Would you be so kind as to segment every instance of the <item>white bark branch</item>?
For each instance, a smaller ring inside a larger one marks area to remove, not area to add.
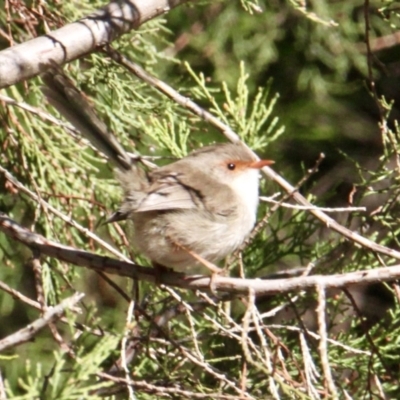
[[[7,49],[0,52],[0,88],[6,87],[44,72],[51,61],[60,64],[68,62],[83,56],[99,47],[111,42],[121,35],[133,29],[137,29],[140,25],[149,20],[167,12],[171,9],[190,0],[114,0],[103,8],[84,18],[47,34]]]

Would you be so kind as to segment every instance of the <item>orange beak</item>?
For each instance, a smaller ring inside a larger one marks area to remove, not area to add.
[[[256,169],[260,169],[264,167],[275,163],[274,162],[273,160],[259,160],[248,164],[248,167],[251,168]]]

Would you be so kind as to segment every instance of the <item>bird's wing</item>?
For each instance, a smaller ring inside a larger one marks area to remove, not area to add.
[[[161,210],[184,209],[193,209],[201,206],[201,198],[199,195],[193,188],[182,183],[179,178],[179,173],[170,173],[170,172],[162,176],[157,176],[157,179],[149,186],[148,193],[143,199],[135,210],[135,212],[140,212]]]
[[[235,211],[236,200],[231,188],[227,185],[222,184],[209,173],[205,173],[202,169],[203,165],[198,166],[194,169],[188,156],[187,158],[150,172],[149,177],[149,185],[146,191],[147,194],[135,209],[134,212],[140,212],[162,210],[187,209],[201,209],[206,210],[216,215],[225,216],[230,214]]]

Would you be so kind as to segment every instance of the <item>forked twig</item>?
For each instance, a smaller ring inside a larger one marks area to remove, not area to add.
[[[15,346],[26,342],[32,339],[38,332],[52,321],[61,317],[64,313],[66,309],[70,309],[85,296],[81,293],[75,293],[74,295],[64,300],[59,304],[53,307],[49,307],[44,313],[42,317],[38,318],[37,320],[30,324],[26,327],[8,336],[0,341],[0,351],[2,351],[9,347]]]

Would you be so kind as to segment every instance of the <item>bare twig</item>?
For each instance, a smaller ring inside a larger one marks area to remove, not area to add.
[[[15,299],[19,300],[32,307],[38,310],[38,311],[42,311],[42,307],[40,303],[29,298],[18,291],[12,288],[0,280],[0,289],[7,293]],[[87,332],[97,336],[104,336],[105,332],[101,330],[91,328],[81,323],[76,324],[76,328],[81,331],[85,330]],[[69,323],[69,321],[63,317],[60,320],[65,323]],[[0,399],[1,400],[1,396]]]
[[[268,377],[269,387],[272,397],[279,400],[280,398],[278,387],[275,381],[277,381],[282,384],[282,381],[276,376],[276,372],[272,362],[272,359],[269,347],[267,343],[266,338],[262,331],[260,322],[261,320],[258,310],[255,306],[255,296],[253,291],[250,291],[249,298],[249,304],[251,316],[251,319],[254,325],[257,336],[260,341],[260,344],[263,356],[262,361],[268,372]]]
[[[129,400],[136,400],[133,383],[131,379],[127,361],[127,348],[128,340],[130,335],[134,309],[135,305],[134,300],[130,301],[127,313],[125,330],[123,338],[121,342],[121,366],[124,372],[126,381],[128,382],[126,386],[129,394]]]
[[[304,367],[304,372],[306,377],[307,391],[311,399],[319,399],[320,397],[316,389],[313,384],[317,379],[315,378],[320,376],[316,368],[309,350],[306,339],[304,334],[301,330],[299,333],[300,347],[302,352]]]
[[[35,280],[36,295],[37,299],[41,306],[41,307],[43,311],[46,307],[45,298],[43,287],[42,274],[42,266],[40,262],[39,255],[40,254],[35,254],[32,258],[29,263],[33,271]]]
[[[367,208],[363,207],[340,207],[330,208],[314,206],[309,207],[307,206],[303,206],[277,201],[269,197],[261,196],[258,198],[262,201],[270,203],[279,205],[283,207],[298,210],[305,211],[318,210],[331,213],[338,212],[365,212]]]
[[[24,328],[5,338],[0,341],[0,352],[7,348],[21,344],[26,342],[30,340],[43,328],[51,322],[61,317],[66,309],[70,309],[85,296],[81,293],[75,293],[74,295],[64,300],[56,306],[47,309],[41,318],[38,319],[31,324]]]
[[[122,261],[100,256],[84,251],[78,250],[74,248],[50,241],[40,235],[34,233],[20,226],[14,221],[5,216],[0,213],[0,229],[8,235],[34,249],[38,249],[42,254],[54,257],[61,260],[80,266],[85,266],[97,271],[123,276],[134,277],[147,281],[154,282],[154,280],[152,268],[141,267],[129,261]]]
[[[206,400],[211,398],[217,400],[244,400],[251,399],[251,397],[247,396],[221,394],[220,392],[210,393],[200,393],[188,390],[185,390],[178,387],[172,387],[158,386],[147,381],[133,381],[133,386],[137,389],[142,391],[146,391],[153,394],[158,396],[156,398],[178,396],[181,398],[197,399],[201,400],[202,399]],[[129,382],[125,379],[108,374],[104,373],[99,373],[98,376],[103,379],[112,381],[119,384],[126,386]]]
[[[17,299],[40,311],[42,310],[42,307],[40,303],[29,298],[18,291],[10,287],[5,283],[1,281],[0,282],[0,290],[2,290],[10,295],[15,299]]]
[[[38,251],[34,251],[34,255],[29,263],[33,271],[34,275],[36,294],[37,299],[41,306],[42,316],[44,315],[47,308],[44,289],[43,285],[42,274],[42,266],[40,260],[40,255]],[[60,347],[64,352],[68,352],[74,358],[74,354],[71,348],[66,344],[61,335],[58,331],[56,326],[53,321],[49,321],[48,325],[51,332],[54,338],[60,346]]]
[[[309,336],[314,338],[320,341],[320,336],[316,333],[310,330],[301,328],[296,326],[291,326],[275,324],[270,324],[266,325],[269,329],[282,329],[290,331],[297,332],[301,333],[301,332],[305,333]],[[326,341],[333,345],[342,348],[348,352],[360,355],[371,356],[371,352],[354,348],[344,344],[336,340],[327,337]]]
[[[377,52],[388,49],[392,47],[400,45],[400,31],[395,31],[395,32],[382,36],[374,38],[370,38],[368,41],[368,48],[366,44],[361,42],[357,44],[357,50],[361,53],[373,52]],[[366,12],[369,12],[368,8]]]
[[[253,229],[249,236],[241,246],[237,249],[235,253],[238,254],[244,250],[262,230],[265,227],[273,213],[278,210],[285,201],[290,199],[294,193],[298,191],[301,187],[313,174],[317,172],[320,165],[325,158],[324,153],[320,153],[319,157],[313,167],[307,170],[306,173],[294,187],[293,192],[288,192],[272,207],[268,210],[264,216],[261,221],[257,222],[256,226]]]
[[[321,285],[316,286],[318,297],[318,305],[316,310],[318,318],[318,329],[320,338],[319,341],[319,353],[325,380],[326,384],[331,396],[336,399],[338,398],[337,392],[332,375],[331,369],[329,364],[328,349],[327,340],[326,317],[325,310],[326,312],[326,298],[325,287]]]
[[[386,399],[388,398],[385,393],[381,382],[377,374],[373,374],[373,376],[372,378],[376,388],[377,388],[378,394],[379,395],[381,399]]]
[[[81,138],[77,130],[71,125],[60,120],[56,118],[50,114],[44,111],[30,105],[24,102],[19,102],[12,98],[3,94],[0,94],[0,101],[4,103],[9,106],[13,106],[17,107],[34,115],[38,116],[44,120],[44,121],[48,121],[58,126],[60,126],[67,130],[74,138]]]

